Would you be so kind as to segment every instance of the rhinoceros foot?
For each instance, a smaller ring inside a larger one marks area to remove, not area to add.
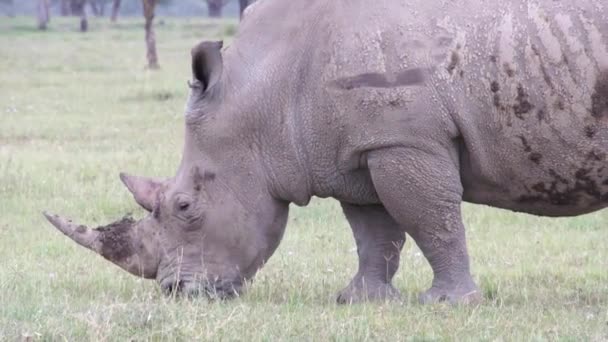
[[[340,291],[337,297],[337,304],[352,304],[371,301],[377,302],[401,300],[401,296],[399,292],[392,284],[384,282],[377,282],[369,284],[365,283],[361,278],[355,278],[347,287]]]
[[[453,288],[438,287],[434,286],[419,295],[419,302],[422,304],[430,304],[442,302],[445,302],[456,305],[475,305],[480,303],[482,299],[481,293],[478,287],[474,283],[466,286],[457,286]]]

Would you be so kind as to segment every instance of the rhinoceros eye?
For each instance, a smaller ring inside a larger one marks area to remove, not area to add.
[[[190,203],[186,202],[179,202],[178,205],[178,209],[181,211],[185,211],[190,207]]]

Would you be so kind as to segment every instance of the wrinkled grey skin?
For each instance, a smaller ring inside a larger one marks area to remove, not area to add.
[[[186,137],[181,165],[173,178],[161,182],[122,174],[122,179],[150,216],[125,228],[122,253],[112,253],[108,226],[101,232],[78,227],[56,216],[48,218],[68,235],[131,272],[158,280],[164,289],[196,293],[201,289],[224,297],[240,292],[243,281],[252,277],[278,246],[285,227],[289,202],[305,206],[313,196],[339,199],[355,236],[359,257],[359,271],[337,299],[342,303],[399,297],[391,283],[407,233],[417,242],[435,273],[431,288],[420,296],[421,302],[447,301],[466,304],[481,297],[471,276],[460,204],[465,201],[545,216],[573,216],[604,208],[608,203],[608,6],[599,0],[562,1],[544,0],[481,1],[377,0],[313,0],[301,1],[261,0],[248,10],[232,45],[221,52],[219,43],[203,43],[193,49],[193,85],[185,116]]]

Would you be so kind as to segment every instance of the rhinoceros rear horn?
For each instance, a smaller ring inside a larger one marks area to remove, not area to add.
[[[163,181],[157,179],[135,176],[124,173],[120,173],[120,178],[121,180],[133,195],[136,202],[145,209],[152,212],[155,204],[157,194],[163,183]]]
[[[215,85],[219,80],[221,76],[223,68],[221,49],[223,46],[223,41],[205,41],[200,43],[192,49],[192,70],[194,78],[201,83],[203,92],[206,91]]]

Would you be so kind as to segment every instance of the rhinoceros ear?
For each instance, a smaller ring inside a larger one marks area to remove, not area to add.
[[[223,41],[205,41],[200,43],[192,49],[192,67],[193,77],[201,84],[203,93],[215,85],[220,79],[223,67],[221,52],[223,45]]]
[[[120,173],[120,178],[121,180],[133,195],[136,202],[145,209],[149,211],[153,211],[158,191],[159,191],[163,183],[162,181],[156,179],[134,176],[124,173]]]

